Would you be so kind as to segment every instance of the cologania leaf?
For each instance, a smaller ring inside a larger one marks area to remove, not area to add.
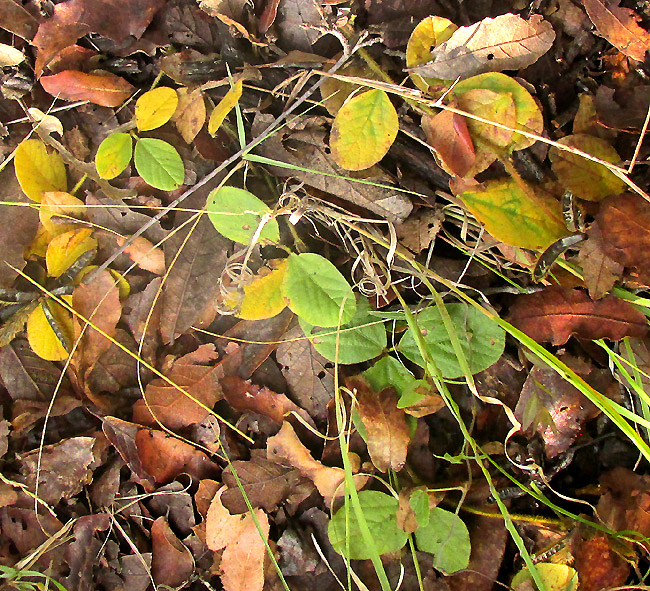
[[[258,230],[263,215],[271,212],[270,208],[262,201],[250,192],[236,187],[225,186],[211,191],[206,204],[206,209],[209,218],[217,231],[228,239],[244,244],[249,244],[253,236]],[[278,222],[272,218],[266,222],[259,235],[259,240],[263,243],[277,243],[280,239]]]
[[[216,134],[228,114],[235,106],[238,102],[242,94],[243,84],[242,80],[239,80],[231,87],[223,98],[211,113],[208,124],[208,131],[213,136]]]
[[[140,138],[136,143],[134,160],[136,169],[145,182],[151,186],[158,189],[168,191],[176,189],[184,181],[184,167],[181,157],[173,146],[162,140],[151,138]]]
[[[464,569],[468,566],[471,547],[469,533],[466,526],[460,517],[455,513],[436,507],[430,510],[428,522],[415,531],[415,537],[418,548],[423,551],[433,554],[433,567],[449,574]]]
[[[73,329],[72,316],[67,310],[55,302],[50,301],[46,303],[41,303],[30,315],[27,321],[27,336],[31,349],[41,358],[50,361],[62,361],[68,358],[68,348],[72,342]],[[71,296],[63,296],[67,301],[71,303]]]
[[[396,138],[399,126],[397,113],[385,91],[374,89],[356,96],[343,105],[339,110],[334,120],[330,137],[330,146],[334,160],[342,167],[349,170],[361,170],[369,168],[381,160],[386,154]]]
[[[380,555],[400,550],[406,542],[409,535],[398,527],[396,514],[399,504],[398,500],[390,495],[377,491],[359,491],[358,497],[361,508],[371,534],[374,540],[377,551]],[[350,559],[357,559],[361,560],[370,559],[373,554],[363,538],[354,509],[349,505],[346,516],[346,508],[342,507],[333,515],[328,528],[329,540],[336,552]]]
[[[299,255],[291,254],[288,259],[288,264],[283,285],[283,292],[290,309],[301,318],[313,326],[332,327],[350,322],[354,316],[356,309],[355,297],[351,287],[335,266],[330,261],[319,255],[312,253],[304,253]]]
[[[135,112],[135,117],[136,125],[139,131],[147,131],[159,128],[170,120],[178,105],[178,95],[174,89],[167,87],[160,87],[151,90],[145,93],[136,101]]]
[[[64,162],[57,152],[49,150],[42,141],[35,139],[26,139],[15,150],[14,161],[15,173],[22,190],[33,201],[40,202],[44,192],[57,191],[67,191],[67,176]]]
[[[359,363],[377,357],[384,351],[387,341],[386,331],[383,324],[375,317],[369,315],[370,306],[366,298],[361,298],[357,303],[356,313],[350,322],[342,326],[338,338],[338,358],[337,354],[337,330],[333,328],[314,331],[314,327],[300,317],[300,323],[303,330],[310,339],[315,349],[328,360],[344,364],[350,364]]]
[[[505,345],[505,331],[493,320],[481,312],[465,303],[453,303],[445,306],[451,319],[463,352],[473,375],[493,365],[502,355]],[[439,311],[436,305],[422,310],[416,317],[417,325],[421,332],[429,353],[444,378],[451,379],[462,377],[464,373],[455,352]],[[413,334],[409,329],[398,345],[399,352],[413,362],[424,367],[424,363]]]
[[[96,168],[100,177],[106,179],[113,179],[124,171],[131,159],[133,151],[133,141],[131,136],[126,133],[113,133],[103,140],[98,149],[95,159]]]

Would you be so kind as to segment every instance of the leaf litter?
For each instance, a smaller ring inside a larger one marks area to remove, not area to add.
[[[513,3],[330,2],[276,0],[253,6],[243,2],[139,0],[126,3],[67,0],[45,9],[40,3],[1,0],[0,9],[2,141],[0,259],[0,458],[0,578],[14,588],[40,580],[70,590],[112,588],[334,589],[348,577],[355,589],[451,589],[598,589],[643,584],[649,549],[648,336],[648,148],[642,143],[650,97],[647,62],[650,13],[643,3],[595,0],[514,7]]]

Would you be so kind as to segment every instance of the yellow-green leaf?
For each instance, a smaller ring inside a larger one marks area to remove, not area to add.
[[[248,284],[244,288],[244,297],[236,317],[246,320],[258,320],[270,318],[280,313],[287,306],[284,298],[282,288],[286,267],[286,261],[281,261],[275,269],[264,274],[260,273]]]
[[[113,133],[103,140],[98,149],[95,159],[96,168],[100,177],[109,180],[114,178],[124,171],[131,159],[133,151],[133,139],[128,133]]]
[[[559,183],[563,188],[571,190],[575,197],[590,201],[599,201],[608,196],[623,192],[626,186],[623,180],[612,173],[604,166],[575,154],[552,147],[549,154],[553,171],[557,175]],[[578,149],[607,162],[616,163],[620,161],[620,157],[614,148],[605,140],[585,134],[575,134],[560,139],[558,143]]]
[[[49,243],[46,253],[46,264],[49,276],[53,277],[57,277],[69,269],[72,264],[82,255],[86,252],[97,248],[97,241],[91,236],[92,230],[87,228],[77,230],[73,230],[57,236]]]
[[[22,190],[33,201],[40,202],[43,192],[50,191],[65,191],[67,187],[67,178],[65,165],[61,157],[57,152],[49,150],[42,141],[35,139],[29,139],[22,142],[16,150],[14,158],[15,173]]]
[[[29,344],[35,354],[48,361],[62,361],[68,358],[68,349],[72,343],[73,327],[71,314],[65,308],[49,300],[47,313],[42,303],[31,313],[27,321],[27,335]],[[64,296],[66,300],[71,301],[71,296]]]
[[[227,115],[235,106],[238,102],[242,94],[243,86],[243,82],[240,80],[234,83],[234,87],[231,88],[211,113],[208,125],[208,130],[210,134],[214,136],[222,124]]]
[[[139,131],[149,131],[160,127],[169,121],[176,109],[178,104],[178,95],[174,89],[167,87],[159,87],[145,93],[136,101],[135,115],[136,125]]]
[[[437,16],[429,16],[420,22],[413,31],[408,42],[406,52],[406,63],[408,68],[413,68],[424,64],[432,60],[431,50],[449,39],[458,27],[448,19]],[[426,93],[430,87],[444,84],[448,86],[448,81],[443,81],[439,79],[423,77],[412,72],[410,76],[416,86]]]
[[[349,170],[361,170],[366,169],[380,161],[385,155],[396,138],[399,127],[397,113],[385,91],[375,89],[356,96],[343,105],[335,117],[330,138],[330,146],[334,160],[341,166]]]
[[[460,97],[458,103],[461,109],[491,121],[496,121],[508,127],[515,128],[517,115],[515,103],[510,93],[499,93],[487,89],[479,88],[470,90]],[[479,140],[498,147],[506,147],[511,143],[514,132],[509,130],[469,118],[466,121],[472,139]]]
[[[509,245],[536,250],[543,250],[557,240],[569,234],[563,221],[559,202],[547,196],[534,192],[531,187],[527,193],[512,179],[485,182],[477,188],[464,192],[460,196],[468,209],[493,237]]]

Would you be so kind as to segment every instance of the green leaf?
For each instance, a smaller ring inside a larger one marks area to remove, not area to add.
[[[351,170],[361,170],[366,169],[380,161],[385,155],[396,138],[399,127],[397,113],[386,92],[379,90],[370,90],[354,97],[342,106],[335,117],[330,137],[330,146],[334,160],[342,167]]]
[[[526,193],[514,179],[510,179],[488,181],[473,189],[464,192],[460,196],[467,208],[494,238],[509,245],[536,250],[543,250],[562,237],[566,236],[568,232],[562,218],[561,207],[558,201],[529,187]]]
[[[427,490],[419,489],[414,490],[409,499],[409,504],[415,515],[416,521],[419,527],[423,527],[427,526],[430,520],[431,512],[429,508],[429,497],[426,491]]]
[[[538,574],[545,586],[547,591],[577,591],[579,584],[578,574],[576,570],[564,564],[544,563],[540,563],[535,565]],[[517,573],[512,579],[511,586],[515,591],[533,588],[533,578],[527,566]]]
[[[211,191],[206,204],[206,208],[210,220],[218,232],[232,241],[248,245],[256,232],[264,214],[270,213],[271,209],[263,202],[250,192],[243,189],[227,186]],[[276,219],[270,219],[264,226],[259,236],[260,240],[264,243],[276,243],[280,241],[279,227]]]
[[[180,156],[173,146],[162,140],[150,138],[141,138],[136,142],[135,151],[135,166],[139,174],[147,184],[158,189],[168,191],[176,189],[184,181],[184,166]]]
[[[497,361],[503,353],[505,344],[505,331],[494,321],[476,309],[464,303],[453,303],[446,306],[447,311],[454,325],[458,339],[472,374],[479,372],[489,367]],[[419,313],[416,318],[418,326],[421,331],[430,355],[444,378],[451,379],[464,375],[437,307],[432,306]],[[401,340],[398,346],[398,351],[413,362],[424,367],[424,363],[412,332],[408,331]]]
[[[67,191],[67,178],[65,165],[60,155],[56,151],[48,149],[43,142],[37,139],[29,139],[23,141],[16,149],[14,157],[14,165],[16,177],[24,193],[33,201],[40,202],[44,192]]]
[[[332,327],[352,321],[356,310],[356,304],[354,294],[351,287],[335,266],[328,260],[319,255],[312,253],[304,253],[299,255],[292,254],[288,259],[288,265],[283,284],[283,291],[289,307],[294,313],[313,326]]]
[[[464,569],[468,566],[471,548],[468,530],[464,523],[455,513],[437,507],[430,510],[428,525],[417,528],[415,535],[418,548],[423,551],[433,554],[433,567],[449,574]]]
[[[169,121],[176,110],[178,103],[178,95],[174,89],[167,87],[159,87],[145,93],[136,101],[135,114],[136,125],[139,131],[149,131],[160,127]]]
[[[399,505],[398,500],[387,494],[377,491],[359,491],[358,496],[359,502],[369,529],[375,541],[377,551],[380,555],[400,550],[406,543],[408,535],[397,526],[396,513]],[[336,552],[349,558],[362,560],[371,558],[372,554],[371,550],[365,542],[361,533],[354,511],[350,507],[346,518],[346,510],[343,506],[333,515],[328,528],[329,540]]]
[[[96,168],[100,177],[106,179],[113,179],[124,171],[131,159],[133,151],[132,143],[133,143],[132,137],[126,133],[113,133],[106,138],[100,145],[97,152],[95,160]]]
[[[391,356],[387,356],[380,359],[362,374],[367,380],[373,391],[378,392],[390,386],[394,386],[396,390],[401,397],[414,381],[416,381],[413,375],[400,361]]]
[[[342,326],[339,336],[338,362],[342,364],[354,364],[372,359],[380,355],[386,347],[387,337],[384,325],[375,318],[369,315],[370,306],[367,299],[361,297],[357,304],[356,313],[350,322]],[[304,332],[310,339],[316,350],[330,361],[336,361],[336,347],[337,335],[335,330],[331,329],[313,331],[314,327],[300,317],[300,324]]]
[[[434,394],[435,390],[431,384],[425,380],[421,379],[416,380],[414,379],[403,391],[398,402],[397,407],[401,409],[412,407],[417,405],[428,395]]]

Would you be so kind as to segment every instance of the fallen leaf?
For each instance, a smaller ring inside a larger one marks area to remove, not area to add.
[[[587,241],[581,247],[577,259],[582,268],[584,281],[592,299],[599,299],[606,295],[613,287],[616,281],[621,278],[623,271],[623,266],[608,256],[605,252],[605,245],[598,224],[594,223],[589,228]]]
[[[620,51],[629,57],[638,61],[644,61],[646,52],[650,47],[650,34],[636,22],[640,19],[633,10],[619,6],[619,0],[582,0],[583,5],[590,19],[594,24],[598,33],[606,39]]]
[[[31,348],[41,358],[50,361],[62,361],[68,358],[73,342],[73,322],[70,312],[62,306],[52,301],[46,301],[38,304],[28,317],[26,326],[27,330],[27,337]],[[65,296],[69,304],[70,296]]]
[[[580,524],[579,529],[579,534],[572,538],[571,552],[574,557],[573,565],[578,573],[581,591],[597,591],[623,586],[628,579],[630,567],[622,556],[616,552],[615,543],[606,533],[589,529]]]
[[[135,118],[136,126],[139,131],[149,131],[160,127],[169,121],[176,110],[179,100],[177,93],[173,88],[161,86],[148,91],[143,94],[137,99],[135,109]]]
[[[598,301],[591,300],[585,291],[552,286],[534,294],[517,296],[515,304],[510,308],[509,321],[538,342],[549,342],[555,345],[562,345],[574,334],[580,338],[592,340],[602,338],[618,341],[627,336],[643,337],[647,332],[647,323],[645,315],[628,303],[610,295]]]
[[[45,91],[57,98],[70,101],[85,100],[98,105],[109,107],[118,107],[133,94],[135,88],[124,79],[108,72],[100,74],[91,74],[70,70],[66,70],[56,74],[42,77],[40,81]]]
[[[156,519],[151,526],[152,558],[151,571],[156,585],[172,588],[177,588],[187,584],[194,570],[194,561],[190,550],[179,540],[170,527],[166,518],[163,516]]]
[[[136,437],[138,432],[141,428],[140,426],[114,417],[109,416],[102,419],[102,430],[107,439],[114,447],[130,470],[134,481],[144,485],[147,490],[153,490],[153,477],[145,470],[138,454],[138,448],[136,444]]]
[[[227,92],[223,99],[215,107],[210,116],[208,123],[208,132],[213,136],[216,134],[226,117],[238,102],[241,97],[243,88],[243,81],[239,79]]]
[[[165,271],[165,256],[163,250],[153,244],[148,240],[141,236],[137,236],[133,241],[124,251],[140,268],[151,272],[157,275],[162,275]],[[122,247],[126,241],[127,238],[117,237],[116,240],[118,246]]]
[[[323,35],[318,28],[327,26],[324,14],[327,7],[312,0],[279,0],[275,24],[279,32],[279,45],[283,51],[300,50],[306,52],[312,52],[314,43]]]
[[[65,165],[60,155],[47,147],[43,142],[37,139],[26,139],[19,145],[14,156],[14,167],[16,176],[24,193],[33,201],[40,202],[44,192],[57,191],[67,191],[67,177]]]
[[[354,376],[346,379],[346,386],[351,390],[356,391],[357,409],[366,432],[365,437],[371,459],[376,468],[381,472],[385,472],[389,469],[399,471],[405,465],[410,435],[405,412],[397,407],[399,396],[395,388],[389,387],[375,393],[362,376]]]
[[[39,25],[38,20],[33,16],[21,5],[12,0],[2,0],[0,3],[0,26],[4,29],[18,36],[27,41],[31,41],[36,33]]]
[[[465,176],[474,164],[476,157],[474,147],[465,118],[450,111],[443,110],[435,116],[423,115],[421,125],[429,145],[434,149],[442,168],[450,174],[461,177]]]
[[[251,281],[245,284],[243,289],[244,295],[236,315],[239,319],[256,320],[267,319],[277,315],[287,306],[281,289],[285,274],[286,266],[286,261],[282,260],[272,269],[264,267],[253,277]]]
[[[430,62],[410,70],[422,76],[451,80],[460,77],[464,78],[487,72],[522,69],[534,63],[552,47],[555,36],[552,26],[539,15],[534,15],[527,21],[511,12],[494,18],[486,18],[473,25],[457,29],[450,38],[433,49]]]
[[[186,88],[178,88],[177,92],[179,100],[176,110],[172,117],[173,122],[186,143],[191,144],[205,123],[206,117],[206,111],[205,102],[201,90],[197,89],[190,91]]]
[[[101,542],[97,533],[107,530],[111,525],[110,515],[103,513],[94,514],[81,516],[75,521],[72,533],[72,541],[65,547],[64,554],[69,572],[68,576],[63,581],[67,589],[77,589],[82,590],[91,589],[94,585],[96,573],[94,567],[99,560],[103,557],[105,545]]]
[[[48,276],[58,278],[72,267],[73,264],[87,252],[96,250],[97,246],[97,241],[92,236],[93,229],[88,228],[82,228],[69,231],[54,237],[48,245],[45,256]]]

